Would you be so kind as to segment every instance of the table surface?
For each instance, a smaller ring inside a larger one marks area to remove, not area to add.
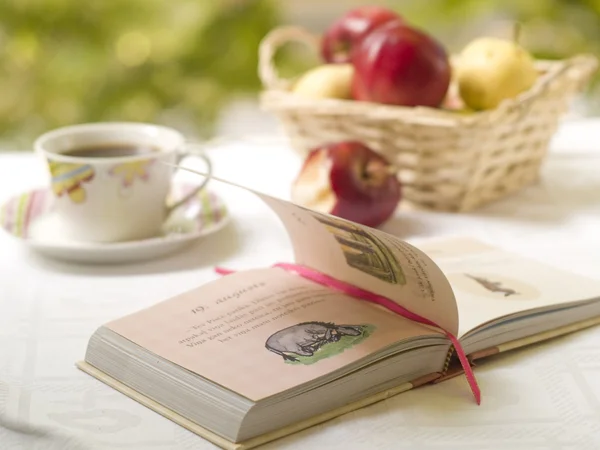
[[[234,218],[230,226],[180,252],[158,260],[120,266],[95,266],[75,265],[42,258],[5,233],[0,233],[0,448],[5,449],[109,449],[202,450],[216,447],[77,370],[73,364],[83,357],[90,334],[102,324],[213,279],[215,264],[238,268],[263,266],[292,257],[287,237],[271,212],[250,194],[226,185],[212,186],[225,198]],[[494,358],[476,369],[483,394],[482,406],[472,403],[463,377],[411,391],[264,446],[268,449],[449,449],[600,449],[600,328],[594,328]],[[469,214],[423,212],[401,212],[383,228],[417,245],[420,241],[434,236],[469,235],[600,280],[600,120],[589,120],[564,123],[556,135],[540,183],[516,195]],[[287,197],[290,183],[301,161],[286,145],[249,140],[223,145],[210,151],[217,175],[276,196]],[[45,182],[44,168],[31,154],[0,153],[0,200]],[[181,180],[193,175],[179,173]],[[192,168],[198,161],[187,160]]]

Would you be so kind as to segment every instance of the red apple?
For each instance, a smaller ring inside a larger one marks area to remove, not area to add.
[[[393,20],[400,21],[401,17],[391,10],[377,6],[363,6],[349,11],[331,24],[326,31],[323,36],[321,44],[321,53],[324,60],[329,63],[345,63],[350,61],[350,57],[353,49],[366,35],[376,28],[383,24]]]
[[[369,33],[356,49],[353,55],[353,62],[355,69],[352,91],[355,100],[395,105],[439,107],[445,97],[451,80],[451,68],[449,58],[443,46],[429,35],[415,28],[395,22],[389,22]]]
[[[315,148],[309,153],[292,187],[291,198],[294,203],[319,212],[331,214],[354,222],[372,227],[377,227],[388,219],[395,211],[401,198],[401,187],[392,165],[382,156],[359,142],[340,142]]]

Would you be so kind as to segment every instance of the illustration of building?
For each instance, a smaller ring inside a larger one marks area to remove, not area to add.
[[[331,216],[327,216],[313,213],[314,217],[326,226],[329,232],[333,234],[343,250],[348,265],[370,275],[392,284],[405,284],[406,280],[402,268],[391,250],[376,236],[359,225]]]

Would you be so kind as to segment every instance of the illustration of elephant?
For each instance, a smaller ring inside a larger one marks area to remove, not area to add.
[[[291,353],[301,356],[312,356],[320,348],[329,343],[333,343],[339,341],[342,336],[357,336],[361,335],[363,331],[363,327],[359,325],[336,325],[332,323],[320,322],[306,322],[291,326],[281,330],[271,335],[266,341],[265,346],[268,350],[283,357],[284,361],[298,361],[298,359],[290,354]]]

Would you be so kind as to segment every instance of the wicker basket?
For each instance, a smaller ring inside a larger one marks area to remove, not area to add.
[[[259,51],[259,75],[265,88],[261,95],[262,108],[278,116],[294,148],[302,154],[321,144],[349,140],[358,140],[384,155],[398,167],[398,176],[404,187],[403,198],[408,206],[449,211],[468,211],[513,193],[537,180],[550,141],[572,98],[587,82],[597,67],[597,59],[590,55],[581,55],[562,61],[535,61],[541,74],[534,86],[517,98],[505,101],[495,109],[476,113],[467,113],[424,107],[402,107],[347,100],[330,99],[316,100],[301,98],[289,92],[292,80],[279,79],[272,57],[279,47],[291,41],[304,43],[317,50],[320,38],[299,27],[282,27],[273,30],[263,39]]]

